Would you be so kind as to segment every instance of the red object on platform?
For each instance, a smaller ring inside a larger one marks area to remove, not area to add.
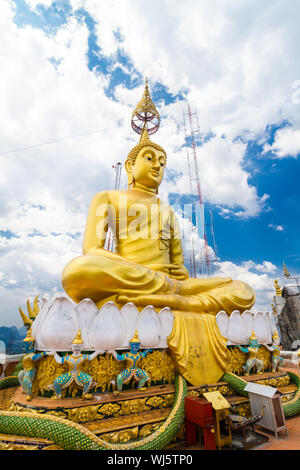
[[[213,408],[211,403],[205,399],[201,399],[193,397],[185,397],[185,416],[186,438],[186,445],[188,446],[197,443],[197,426],[200,426],[203,430],[204,442],[204,446],[206,450],[216,450],[214,427],[214,423],[215,421]]]

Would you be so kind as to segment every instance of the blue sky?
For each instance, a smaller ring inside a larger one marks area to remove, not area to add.
[[[296,20],[300,7],[296,1],[274,0],[272,7],[256,0],[237,5],[235,1],[183,2],[153,1],[145,13],[143,1],[105,2],[100,4],[95,0],[42,1],[34,0],[8,0],[0,5],[1,63],[3,87],[1,134],[0,217],[0,294],[4,301],[4,309],[0,314],[0,324],[18,324],[18,306],[37,294],[51,296],[61,290],[60,275],[62,268],[71,258],[80,254],[85,219],[91,198],[95,192],[113,187],[114,175],[112,165],[118,161],[124,162],[128,151],[138,141],[130,126],[131,112],[141,97],[146,75],[153,99],[161,115],[161,128],[152,138],[168,151],[168,168],[159,194],[172,204],[192,201],[187,168],[183,118],[189,104],[198,114],[201,136],[197,150],[199,172],[205,205],[206,223],[212,210],[219,263],[213,267],[214,274],[243,279],[257,290],[257,309],[268,310],[274,293],[273,280],[281,277],[284,260],[292,273],[299,273],[300,250],[299,239],[300,68],[297,48],[300,33]],[[207,225],[208,243],[213,246],[210,229]],[[183,224],[186,238],[191,227]],[[127,180],[123,171],[122,184]]]

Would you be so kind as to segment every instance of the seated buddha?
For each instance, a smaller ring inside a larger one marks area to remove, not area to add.
[[[181,371],[194,370],[190,379],[192,383],[199,382],[199,375],[202,369],[202,380],[208,379],[203,368],[210,365],[215,372],[214,379],[226,368],[226,340],[221,336],[215,321],[215,315],[222,310],[230,314],[234,310],[244,311],[251,308],[255,300],[255,295],[251,287],[240,281],[235,281],[230,278],[191,278],[184,264],[179,225],[174,210],[158,197],[158,190],[163,178],[167,160],[166,151],[151,140],[144,125],[139,142],[129,153],[125,163],[128,180],[128,190],[104,190],[95,195],[90,205],[83,242],[83,255],[72,260],[63,270],[62,283],[67,294],[77,303],[86,298],[92,299],[99,308],[106,302],[112,300],[121,307],[128,302],[133,302],[140,311],[149,304],[157,308],[169,307],[175,316],[174,327],[168,341]],[[196,369],[196,365],[190,365],[200,351],[207,356],[212,356],[212,363],[207,362]],[[108,228],[112,229],[115,245],[115,253],[104,249]]]

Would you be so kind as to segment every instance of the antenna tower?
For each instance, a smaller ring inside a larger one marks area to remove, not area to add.
[[[116,190],[120,189],[121,178],[122,166],[122,165],[119,161],[118,163],[112,166],[112,167],[115,171],[115,177],[114,190]],[[106,249],[109,251],[113,251],[114,248],[113,235],[112,231],[109,228],[106,239]]]
[[[195,205],[196,213],[196,224],[199,236],[203,239],[204,258],[208,275],[210,275],[210,261],[207,239],[206,228],[204,220],[204,206],[199,174],[197,152],[197,147],[196,142],[200,140],[200,134],[197,111],[192,113],[189,103],[188,106],[188,112],[183,114],[184,125],[187,156],[188,167],[191,189],[193,194],[193,181],[196,186],[196,194],[199,206],[199,212],[197,209],[197,205]],[[191,150],[193,163],[191,161],[190,152]]]

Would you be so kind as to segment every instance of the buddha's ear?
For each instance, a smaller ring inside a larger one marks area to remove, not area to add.
[[[131,160],[127,160],[125,163],[125,169],[127,174],[128,182],[128,188],[132,187],[134,183],[134,180],[132,172],[133,172],[133,165]]]
[[[130,160],[126,160],[125,165],[125,169],[127,173],[132,173],[133,169],[132,161]]]

